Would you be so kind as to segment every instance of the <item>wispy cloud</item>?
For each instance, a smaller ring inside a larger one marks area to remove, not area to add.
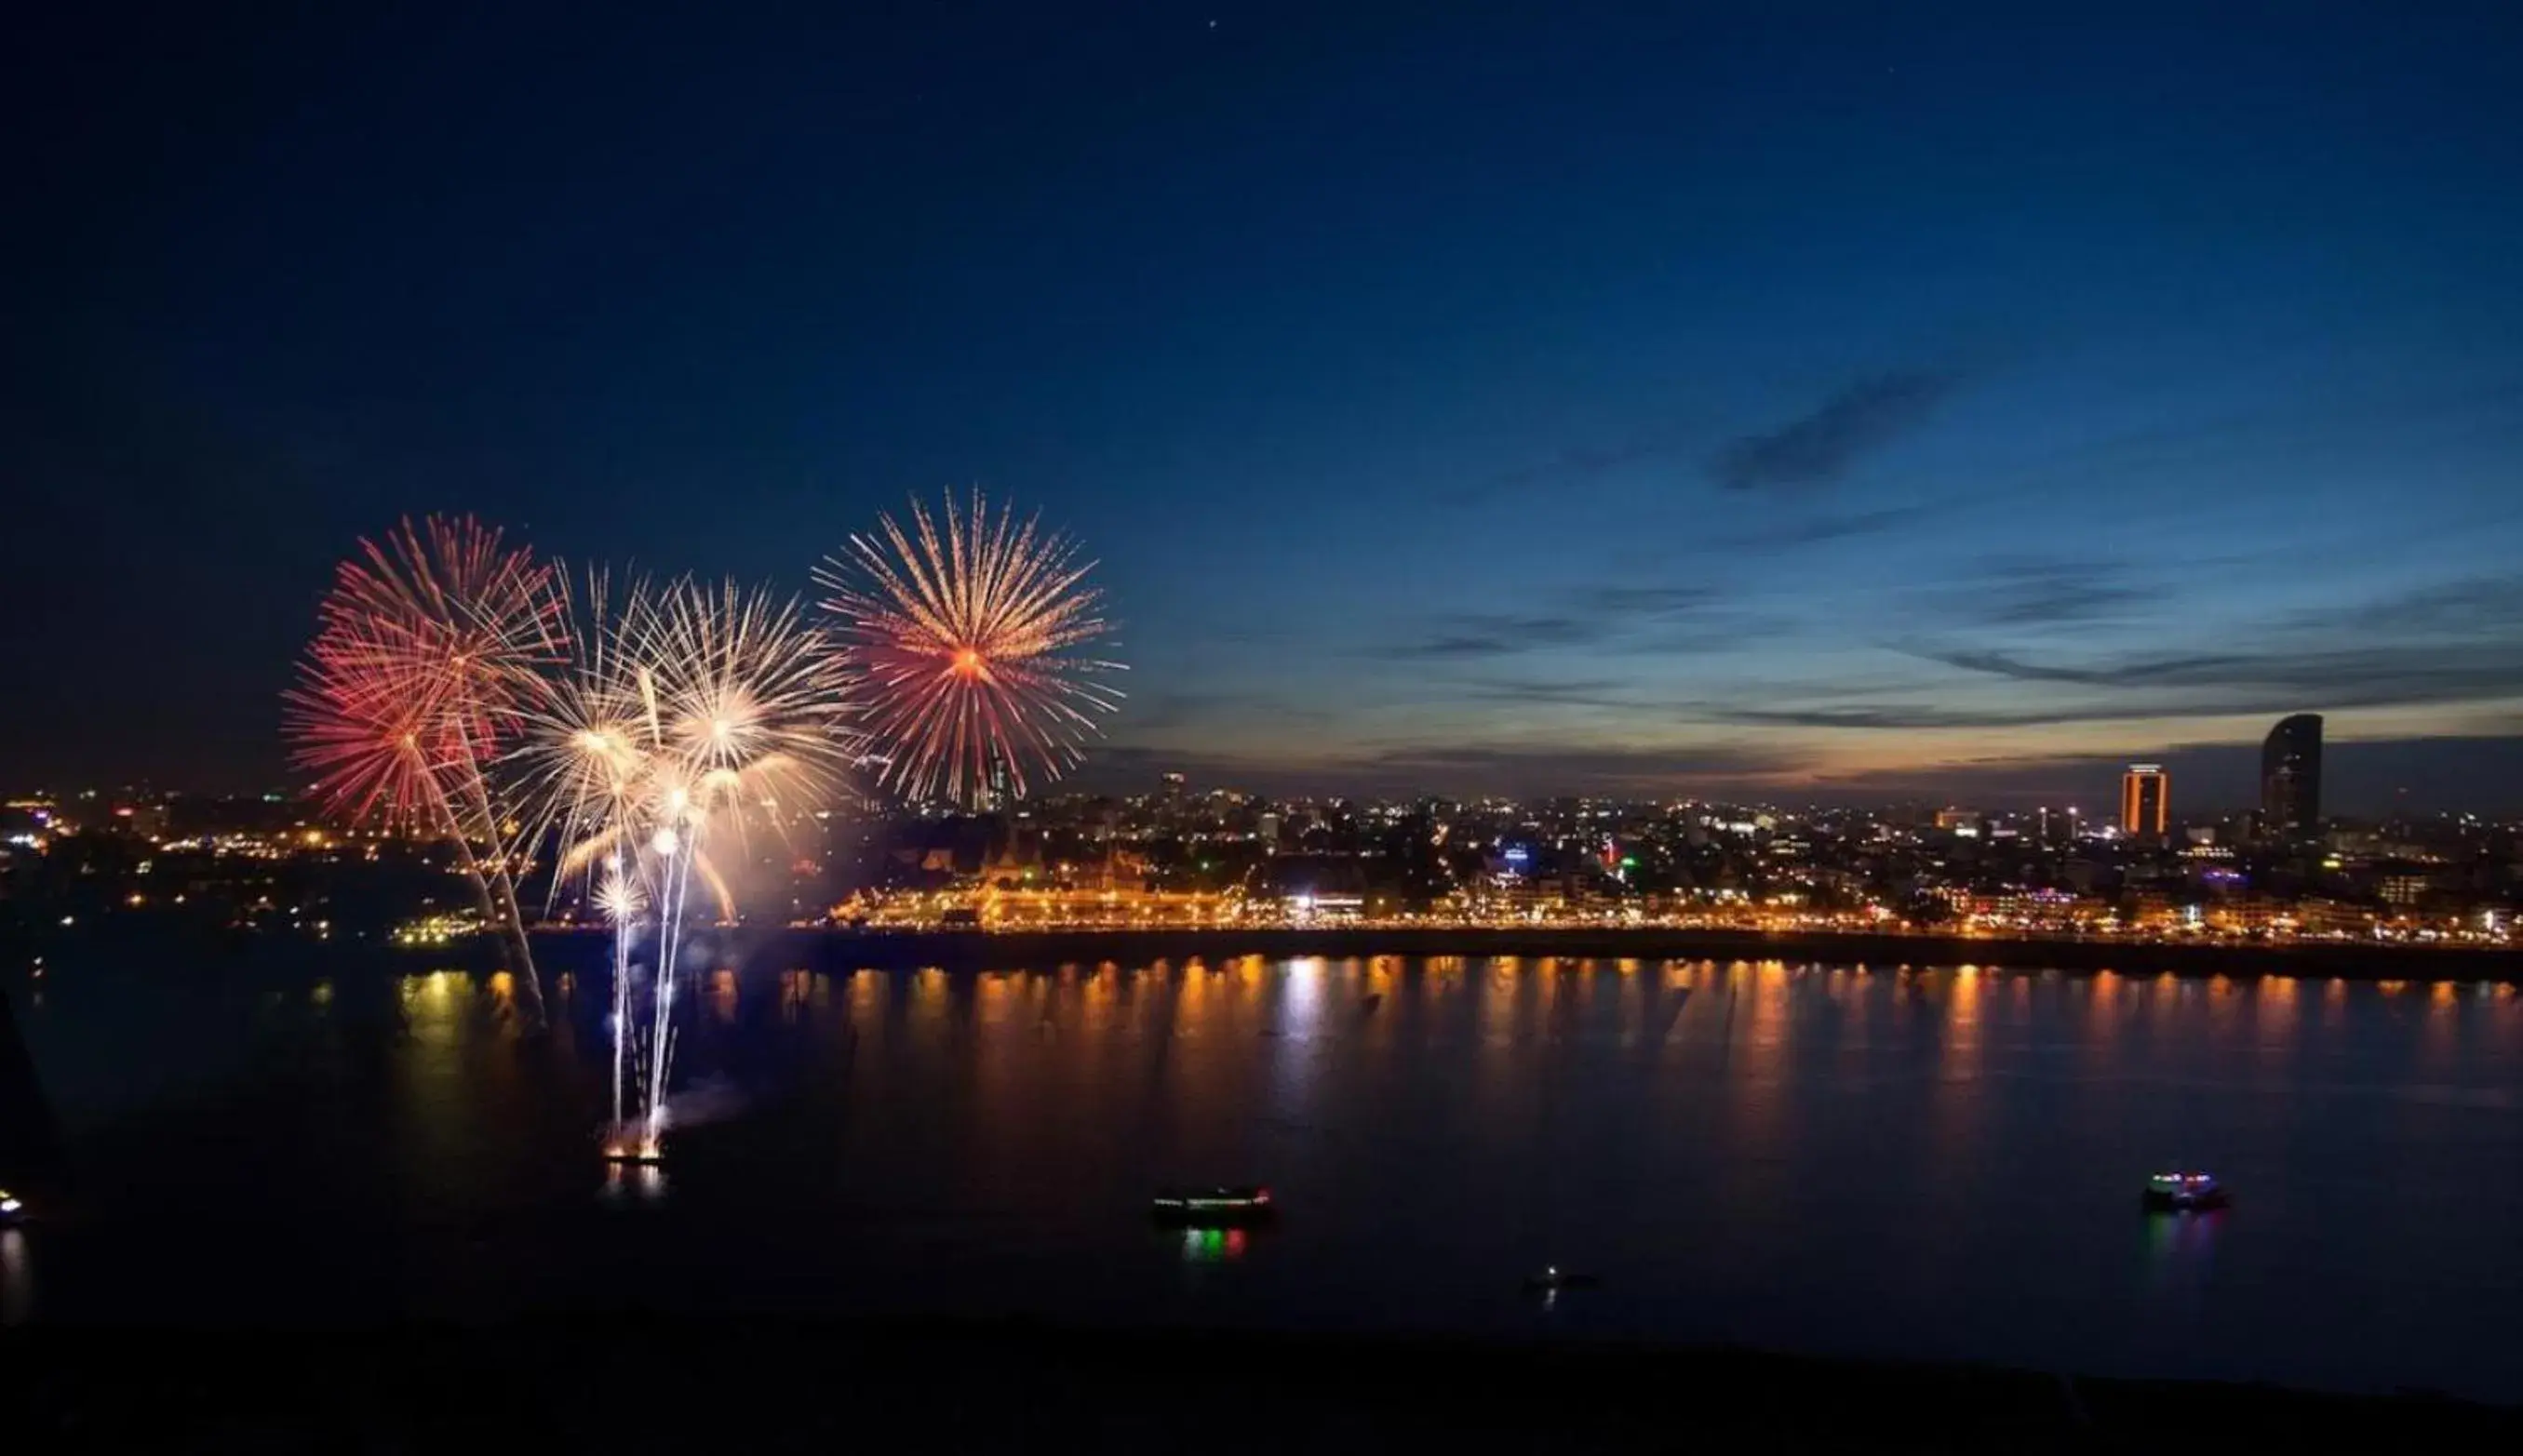
[[[1858,461],[1925,424],[1962,383],[1962,376],[1955,371],[1911,369],[1882,374],[1842,388],[1809,412],[1772,430],[1740,437],[1722,448],[1709,464],[1712,476],[1726,489],[1741,491],[1806,488],[1828,484],[1844,476]]]
[[[1709,705],[1695,710],[1694,720],[1742,727],[1794,728],[1863,730],[1912,730],[1933,728],[2011,727],[2071,721],[2076,715],[2046,711],[1951,708],[1910,703],[1800,708],[1755,708]]]
[[[1439,661],[1506,657],[1530,652],[1599,646],[1665,629],[1705,615],[1719,604],[1721,594],[1705,586],[1653,584],[1596,584],[1564,590],[1544,598],[1551,610],[1528,614],[1453,613],[1435,618],[1424,634],[1382,648],[1378,655],[1404,660]]]
[[[2330,708],[2444,707],[2523,699],[2523,584],[2500,576],[2467,579],[2283,616],[2223,633],[2215,649],[2083,655],[2047,654],[1970,641],[1894,643],[1894,651],[1960,672],[2041,689],[2084,689],[1980,714],[1941,705],[1910,712],[1797,707],[1798,721],[1826,727],[1995,726],[2168,717],[2218,717]],[[2124,613],[2152,594],[2120,568],[2053,564],[2000,573],[1991,588],[1961,593],[1942,607],[1968,627],[2013,629],[2082,624]]]
[[[2156,698],[2152,707],[2133,703],[2127,717],[2171,710],[2197,715],[2320,708],[2446,705],[2523,698],[2523,641],[2510,643],[2273,648],[2251,652],[2130,657],[2081,664],[2041,661],[1995,650],[1930,650],[1918,655],[1962,670],[2023,681],[2186,694]]]
[[[2048,628],[2086,624],[2123,616],[2158,594],[2140,584],[2130,567],[2118,563],[2004,559],[1987,562],[1979,572],[1958,584],[1922,594],[1919,603],[1929,611],[1971,628]]]
[[[1613,678],[1567,679],[1497,675],[1465,678],[1455,684],[1465,695],[1476,700],[1539,706],[1563,706],[1628,709],[1642,706],[1633,680]]]
[[[2506,634],[2523,626],[2523,577],[2497,576],[2463,579],[2410,590],[2353,608],[2312,613],[2306,625],[2315,630],[2328,630],[2342,626],[2368,630],[2431,634]]]
[[[1439,660],[1506,656],[1535,650],[1584,645],[1602,641],[1615,628],[1601,621],[1563,616],[1527,616],[1497,614],[1454,614],[1431,634],[1386,648],[1384,655],[1404,659]]]

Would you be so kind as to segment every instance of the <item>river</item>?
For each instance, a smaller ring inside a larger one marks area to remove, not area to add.
[[[713,970],[687,1006],[670,1160],[660,1174],[611,1174],[593,1154],[604,1096],[603,988],[581,975],[554,990],[558,1030],[541,1045],[512,1038],[504,979],[468,973],[188,978],[159,968],[57,975],[17,1011],[67,1144],[71,1217],[8,1243],[5,1317],[22,1321],[354,1322],[620,1307],[819,1314],[1026,1315],[1072,1324],[1245,1326],[1667,1341],[2377,1390],[2406,1386],[2523,1401],[2523,1000],[2512,987],[1663,962],[1362,959],[1054,967],[1007,972]],[[1143,1213],[1151,1190],[1175,1181],[1267,1182],[1285,1212],[1276,1227],[1213,1236],[1154,1230]],[[2148,1217],[2136,1205],[2144,1174],[2175,1160],[2214,1168],[2236,1192],[2223,1214]],[[1540,1301],[1520,1282],[1547,1262],[1599,1274],[1601,1286]]]

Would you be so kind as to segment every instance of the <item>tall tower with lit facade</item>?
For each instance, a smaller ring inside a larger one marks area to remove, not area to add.
[[[2296,714],[2277,722],[2263,741],[2261,766],[2261,804],[2263,828],[2272,834],[2290,837],[2311,833],[2319,827],[2323,718],[2315,714]]]
[[[2131,764],[2122,776],[2120,825],[2123,834],[2163,836],[2168,829],[2168,774],[2158,764]]]

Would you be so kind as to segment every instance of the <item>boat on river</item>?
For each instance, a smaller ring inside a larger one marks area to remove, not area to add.
[[[1202,1190],[1166,1190],[1159,1192],[1152,1200],[1151,1215],[1159,1223],[1173,1226],[1219,1227],[1266,1222],[1276,1215],[1269,1188],[1259,1186],[1218,1187]]]
[[[2230,1198],[2225,1188],[2211,1174],[2199,1171],[2174,1171],[2151,1175],[2142,1196],[2142,1205],[2152,1211],[2206,1211],[2226,1207]]]

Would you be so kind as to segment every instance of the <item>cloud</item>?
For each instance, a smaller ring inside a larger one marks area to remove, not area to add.
[[[1962,728],[2015,727],[2073,721],[2077,715],[2052,711],[1950,709],[1912,704],[1891,704],[1871,706],[1768,709],[1711,706],[1694,715],[1698,721],[1739,726],[1869,730],[1876,729],[1902,730]],[[2115,711],[2106,717],[2132,716],[2123,711]]]
[[[1384,655],[1406,659],[1459,659],[1503,656],[1540,649],[1583,645],[1603,640],[1614,629],[1607,623],[1563,616],[1522,616],[1488,614],[1457,614],[1434,634],[1385,649]]]
[[[1973,626],[1992,628],[2039,628],[2077,625],[2112,618],[2155,597],[2157,592],[2137,585],[2127,567],[2115,564],[2045,561],[1999,560],[1968,583],[1924,594],[1920,600],[1928,609]]]
[[[1428,634],[1383,648],[1379,655],[1404,660],[1478,660],[1553,649],[1595,646],[1699,615],[1718,602],[1719,593],[1703,586],[1648,585],[1594,585],[1563,591],[1547,599],[1552,610],[1531,614],[1458,613],[1438,617]]]
[[[1914,370],[1889,372],[1843,388],[1808,413],[1768,432],[1740,437],[1721,449],[1710,463],[1710,472],[1724,488],[1739,491],[1805,488],[1829,484],[1844,476],[1860,459],[1922,426],[1962,382],[1955,371]]]
[[[2176,686],[2220,681],[2229,670],[2244,667],[2251,659],[2229,654],[2181,655],[2132,658],[2097,665],[2035,662],[2012,653],[1993,649],[1913,648],[1912,655],[1963,671],[2032,682],[2061,683],[2103,687]]]
[[[1459,684],[1472,697],[1484,700],[1536,705],[1597,707],[1629,709],[1642,705],[1628,690],[1635,685],[1632,680],[1609,678],[1578,679],[1547,679],[1510,676],[1487,676],[1462,679]]]
[[[2299,624],[2318,631],[2343,626],[2377,631],[2432,634],[2487,632],[2501,634],[2523,624],[2523,578],[2499,576],[2463,579],[2410,590],[2351,609],[2327,609],[2299,618]]]
[[[1962,670],[2026,681],[2064,683],[2114,689],[2203,690],[2208,696],[2174,704],[2187,712],[2205,714],[2356,707],[2440,705],[2523,698],[2523,642],[2480,645],[2380,646],[2129,658],[2096,665],[2047,664],[1997,651],[1930,651],[1919,655]],[[2134,708],[2124,716],[2146,716]]]
[[[2024,683],[2086,688],[2110,695],[2102,701],[2048,709],[2024,722],[2174,716],[2202,717],[2373,707],[2420,707],[2490,703],[2523,698],[2523,585],[2499,575],[2441,583],[2358,602],[2293,613],[2233,636],[2237,646],[2209,651],[2139,653],[2086,659],[2044,657],[2005,648],[1959,644],[1897,645],[1894,650],[1961,672]],[[2018,594],[1978,603],[1984,624],[2015,627],[2082,620],[2126,603],[2135,589],[2108,575],[2088,580],[2072,571],[2053,578],[2025,578]]]

